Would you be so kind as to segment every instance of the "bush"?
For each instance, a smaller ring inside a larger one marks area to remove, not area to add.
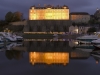
[[[87,33],[91,34],[95,32],[96,32],[96,28],[94,27],[92,27],[88,29]]]

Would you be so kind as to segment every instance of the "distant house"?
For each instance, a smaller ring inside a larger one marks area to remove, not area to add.
[[[78,34],[78,26],[70,26],[69,29],[69,33],[74,33]]]
[[[79,23],[88,23],[88,22],[90,19],[90,15],[86,12],[71,12],[70,14],[70,18],[72,22]]]
[[[69,29],[69,33],[70,33],[74,34],[72,33],[77,34],[86,34],[88,29],[91,27],[83,26],[70,26]]]

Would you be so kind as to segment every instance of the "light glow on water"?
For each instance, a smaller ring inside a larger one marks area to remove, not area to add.
[[[29,54],[29,58],[30,64],[31,62],[34,66],[35,63],[39,63],[50,64],[63,64],[64,65],[69,63],[69,53],[65,52],[30,52]]]

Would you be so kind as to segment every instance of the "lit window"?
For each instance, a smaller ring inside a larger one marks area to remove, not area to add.
[[[66,9],[66,7],[63,8]]]
[[[32,13],[32,10],[31,11]]]
[[[34,7],[31,8],[34,9]]]

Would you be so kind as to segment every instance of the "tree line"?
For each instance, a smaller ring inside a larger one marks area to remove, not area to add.
[[[10,22],[14,22],[23,20],[23,14],[21,12],[17,11],[18,12],[12,12],[10,11],[6,13],[5,18],[4,20],[0,20],[0,31],[3,31],[4,28],[9,25]]]

